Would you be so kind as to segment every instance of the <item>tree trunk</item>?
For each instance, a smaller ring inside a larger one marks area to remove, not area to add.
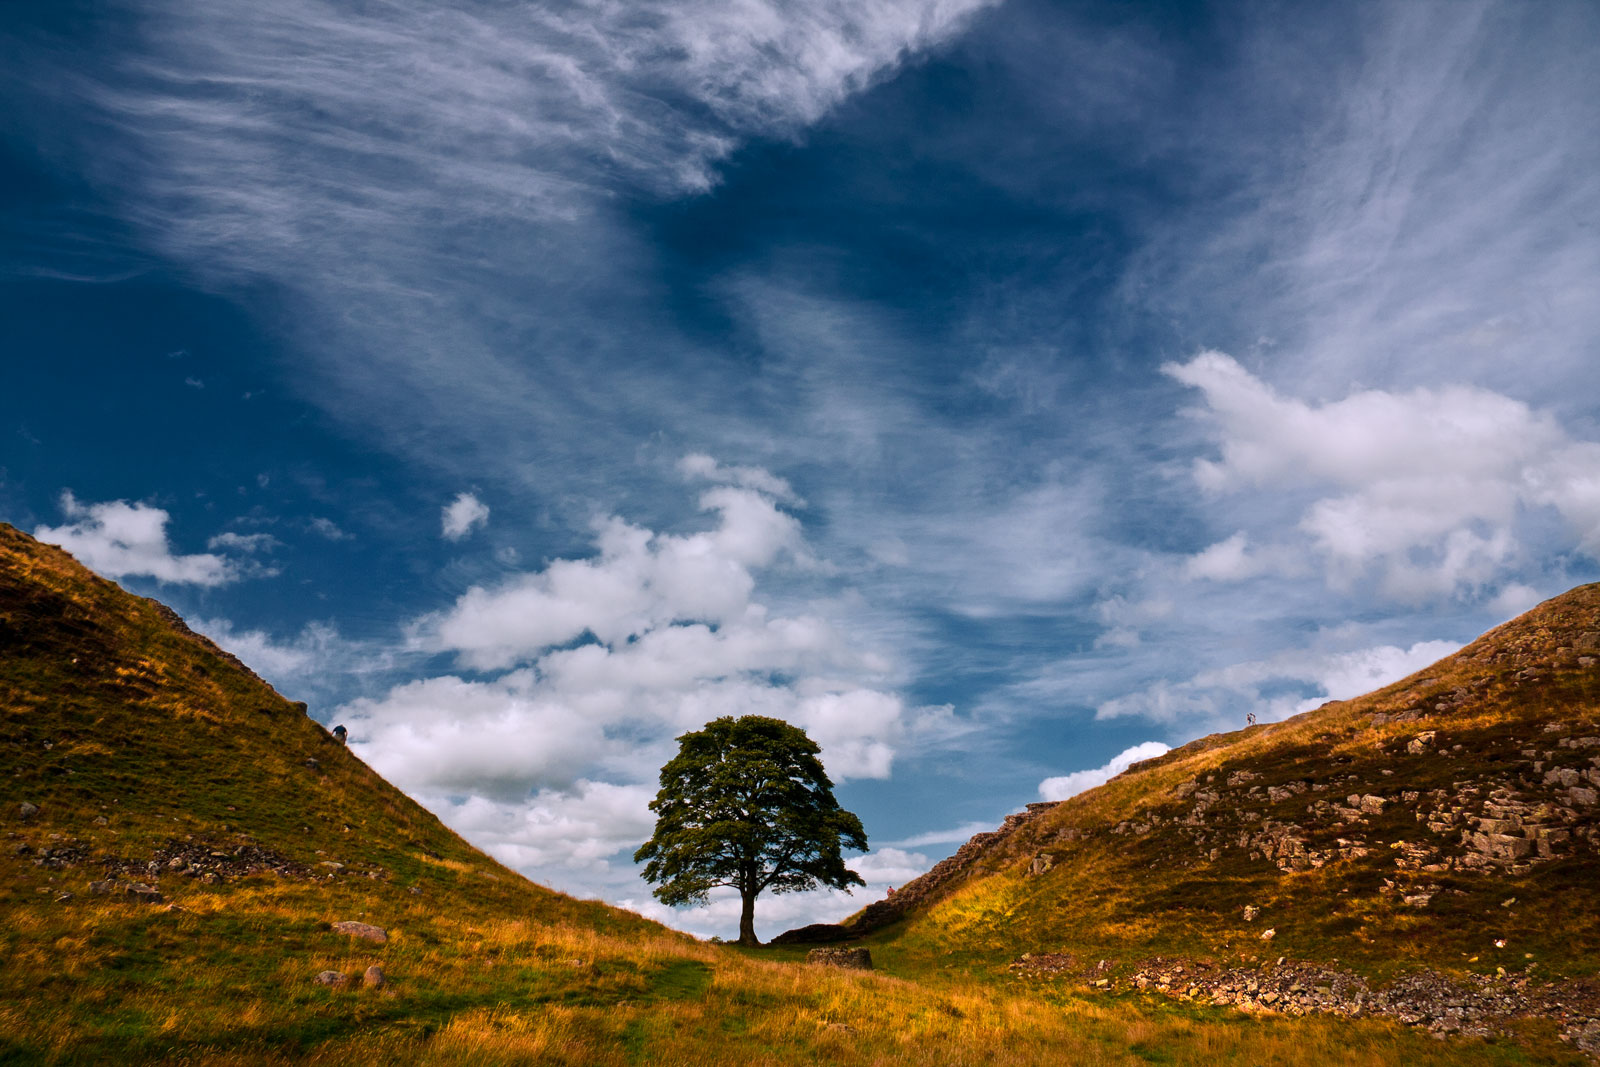
[[[752,946],[760,946],[754,928],[754,906],[756,895],[754,890],[745,889],[740,891],[742,896],[742,908],[738,944]]]

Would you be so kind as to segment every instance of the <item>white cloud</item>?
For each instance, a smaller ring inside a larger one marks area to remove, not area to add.
[[[1375,573],[1385,594],[1412,602],[1482,589],[1503,579],[1522,553],[1517,526],[1529,509],[1549,508],[1564,520],[1574,547],[1600,554],[1600,444],[1570,439],[1553,417],[1510,398],[1476,387],[1419,388],[1401,392],[1365,390],[1320,405],[1282,396],[1227,355],[1206,351],[1185,364],[1167,364],[1165,373],[1203,392],[1207,407],[1200,413],[1216,433],[1221,458],[1197,460],[1193,474],[1200,487],[1213,495],[1257,491],[1323,494],[1306,505],[1294,533],[1302,543],[1254,546],[1242,531],[1189,559],[1190,576],[1232,581],[1265,573],[1293,574],[1299,557],[1314,554],[1336,586]]]
[[[310,519],[307,524],[310,530],[330,541],[341,541],[351,539],[352,536],[345,531],[329,518],[318,516]]]
[[[653,832],[654,816],[647,808],[655,790],[642,785],[620,786],[580,779],[565,790],[540,790],[531,797],[517,802],[499,802],[477,795],[455,802],[444,796],[425,797],[427,806],[451,826],[501,861],[544,881],[554,873],[561,882],[583,874],[606,874],[609,860],[619,852],[635,850]]]
[[[1305,570],[1304,564],[1294,553],[1278,546],[1261,547],[1252,544],[1246,534],[1239,531],[1228,538],[1213,544],[1185,561],[1185,573],[1187,577],[1222,582],[1241,581],[1264,575],[1298,575]]]
[[[231,549],[248,553],[269,552],[280,546],[280,542],[274,537],[267,533],[244,534],[233,532],[225,532],[209,538],[206,546],[211,549]]]
[[[597,522],[597,557],[585,560],[557,560],[540,572],[523,574],[493,589],[473,587],[444,615],[425,621],[421,632],[434,647],[457,651],[468,664],[481,669],[504,668],[588,632],[611,646],[674,620],[690,620],[719,625],[744,618],[754,586],[753,569],[770,565],[782,552],[801,552],[799,523],[778,509],[770,498],[752,490],[720,486],[701,495],[701,507],[719,514],[719,525],[710,532],[684,535],[657,534],[613,517]]]
[[[902,839],[887,844],[899,848],[918,848],[942,844],[959,844],[967,841],[976,834],[994,830],[997,824],[974,821],[969,821],[958,826],[946,829],[926,832]]]
[[[721,485],[702,494],[700,504],[717,518],[709,531],[679,534],[651,531],[612,516],[596,523],[595,555],[586,559],[561,559],[492,588],[471,588],[446,612],[417,621],[412,631],[423,650],[453,651],[484,676],[450,675],[410,681],[377,698],[354,699],[336,712],[351,730],[351,744],[386,777],[433,804],[452,825],[535,877],[577,891],[600,889],[611,899],[637,892],[630,852],[647,838],[653,823],[646,808],[659,768],[676,751],[675,737],[722,715],[766,714],[801,726],[820,746],[827,773],[837,782],[889,776],[898,750],[951,732],[949,707],[911,707],[885,684],[892,665],[816,610],[776,612],[754,599],[759,572],[806,551],[799,523],[756,485],[776,490],[785,483],[762,470],[710,466],[713,475],[736,470],[742,485]],[[821,913],[825,903],[770,905],[768,916]],[[692,927],[695,917],[676,916],[673,924]],[[701,918],[721,914],[715,901]]]
[[[705,190],[715,182],[715,166],[745,135],[792,135],[915,54],[953,36],[986,0],[895,0],[863,6],[846,0],[593,3],[570,6],[468,4],[446,7],[406,0],[358,14],[326,0],[288,0],[266,5],[229,0],[198,6],[171,0],[143,5],[133,29],[147,53],[104,71],[86,89],[122,127],[139,138],[144,222],[171,226],[162,243],[255,270],[322,243],[322,232],[346,237],[429,215],[559,219],[581,213],[615,184],[630,184],[670,195]],[[359,288],[375,281],[386,265],[373,262],[351,280]]]
[[[261,629],[242,629],[224,617],[197,617],[186,620],[191,627],[237,657],[285,695],[313,703],[312,713],[319,714],[318,699],[328,699],[335,687],[391,669],[395,661],[392,652],[366,643],[345,638],[332,623],[310,622],[288,639],[281,639]]]
[[[82,505],[69,490],[61,495],[61,510],[71,522],[60,527],[38,526],[33,533],[38,540],[64,548],[87,566],[106,577],[147,576],[166,583],[211,586],[222,585],[239,577],[235,566],[223,556],[212,554],[174,555],[165,530],[170,518],[166,511],[146,504],[117,501]]]
[[[461,540],[474,530],[487,525],[490,509],[471,493],[462,491],[452,502],[441,509],[442,537],[452,541]]]
[[[792,506],[803,506],[804,502],[795,492],[788,482],[759,467],[722,465],[708,455],[696,453],[683,457],[678,464],[678,469],[684,476],[756,490]]]
[[[1103,784],[1124,771],[1133,763],[1161,756],[1170,750],[1170,746],[1158,741],[1149,741],[1129,748],[1115,756],[1106,764],[1098,768],[1073,772],[1066,775],[1048,778],[1040,782],[1037,792],[1044,801],[1060,801]]]
[[[1135,716],[1151,721],[1241,727],[1248,713],[1255,713],[1260,721],[1275,721],[1319,706],[1326,701],[1351,699],[1396,681],[1460,649],[1459,643],[1426,640],[1404,648],[1389,644],[1347,651],[1293,650],[1265,659],[1206,670],[1180,682],[1162,681],[1131,694],[1101,703],[1096,712],[1097,720]]]

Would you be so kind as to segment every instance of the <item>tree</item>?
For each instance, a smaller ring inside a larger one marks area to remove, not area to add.
[[[722,717],[678,738],[680,752],[660,770],[660,790],[649,806],[658,816],[654,834],[635,854],[635,861],[649,861],[642,876],[656,885],[654,896],[671,906],[704,902],[714,886],[737,888],[742,898],[739,944],[759,945],[754,929],[754,903],[761,891],[796,892],[822,885],[840,888],[866,883],[843,863],[841,848],[866,851],[867,840],[859,817],[840,808],[818,755],[821,749],[802,730],[774,717]]]

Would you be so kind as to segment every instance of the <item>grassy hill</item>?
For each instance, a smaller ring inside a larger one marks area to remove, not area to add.
[[[1102,875],[1067,873],[1092,854],[1065,840],[1050,875],[1029,879],[1018,872],[1047,841],[1009,840],[974,878],[879,937],[879,973],[852,973],[795,963],[796,949],[746,954],[679,935],[635,915],[543,889],[480,853],[387,783],[290,702],[163,607],[95,576],[67,556],[0,523],[0,1049],[0,1062],[781,1064],[1282,1063],[1526,1063],[1522,1048],[1479,1042],[1442,1044],[1386,1019],[1256,1018],[1134,994],[1111,998],[1016,979],[1004,969],[1016,947],[1048,941],[1066,911],[1045,911],[1041,888]],[[1216,743],[1140,771],[1061,813],[1052,835],[1080,825],[1095,831],[1082,844],[1113,841],[1153,863],[1167,855],[1149,834],[1109,836],[1108,823],[1157,810],[1155,782],[1232,772]],[[1073,923],[1115,920],[1093,936],[1107,943],[1134,944],[1127,907],[1159,905],[1178,877],[1152,872],[1153,897],[1074,902]],[[1259,870],[1240,861],[1255,883],[1232,887],[1233,867],[1205,878],[1210,896],[1187,908],[1204,928],[1182,943],[1200,946],[1226,925],[1234,897],[1266,889]],[[1582,934],[1550,966],[1578,968],[1594,951]],[[1534,1035],[1529,1046],[1559,1060],[1562,1046]],[[1541,878],[1566,858],[1510,878]]]
[[[1360,699],[1329,704],[1285,721],[1201,739],[1059,804],[1032,805],[916,882],[849,919],[837,934],[865,935],[874,955],[904,968],[957,966],[975,975],[1007,970],[1025,980],[1112,989],[1149,988],[1267,1008],[1238,987],[1253,981],[1265,992],[1286,993],[1267,979],[1281,957],[1306,1011],[1353,1003],[1328,988],[1338,980],[1355,983],[1373,1006],[1381,990],[1432,984],[1439,996],[1398,997],[1437,1030],[1472,1030],[1469,1010],[1450,1016],[1451,998],[1504,999],[1533,1020],[1526,1027],[1600,1045],[1600,888],[1600,585],[1589,585],[1553,599],[1413,676]]]

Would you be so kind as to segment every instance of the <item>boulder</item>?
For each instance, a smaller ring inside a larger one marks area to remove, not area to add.
[[[363,974],[362,983],[365,988],[375,989],[383,987],[387,982],[382,968],[375,964],[368,967]]]
[[[814,948],[807,953],[807,963],[850,969],[872,970],[873,966],[869,950],[865,948]]]
[[[1252,922],[1259,916],[1261,909],[1255,905],[1246,905],[1243,909],[1243,919],[1247,922]]]
[[[31,802],[23,801],[20,806],[20,817],[25,821],[33,818],[39,810],[38,806]]]
[[[342,972],[331,970],[326,970],[318,973],[313,980],[318,984],[326,986],[341,986],[346,982],[346,977]]]
[[[380,944],[384,943],[389,939],[385,930],[374,925],[353,921],[340,921],[332,924],[332,930],[354,937]]]

